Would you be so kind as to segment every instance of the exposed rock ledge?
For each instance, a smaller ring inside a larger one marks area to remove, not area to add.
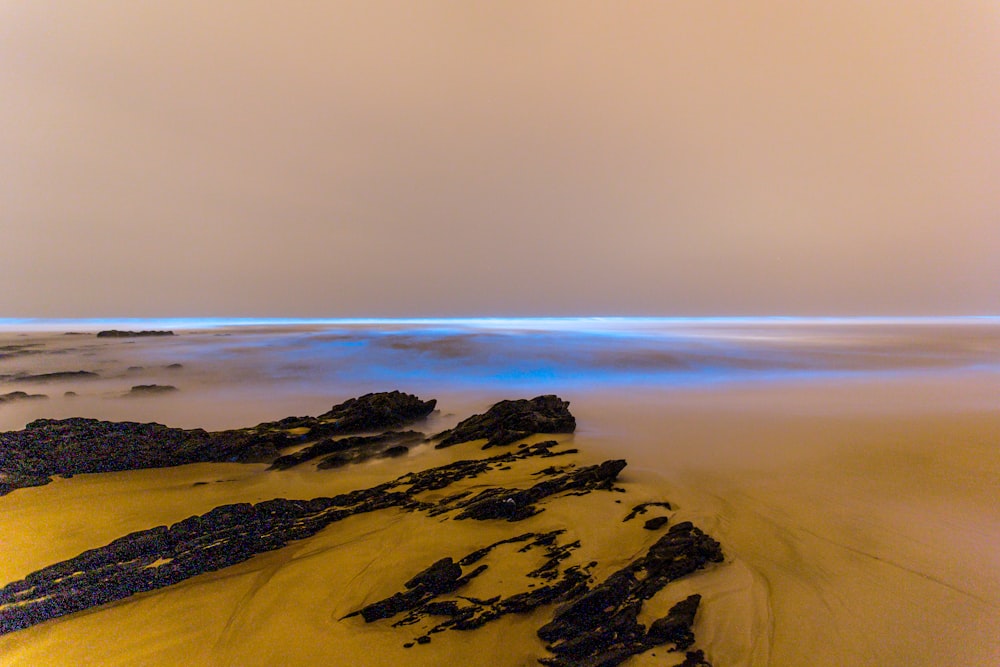
[[[477,483],[470,489],[443,495],[437,492],[459,482],[490,473],[490,481],[505,480],[505,472],[528,461],[576,453],[553,440],[520,446],[487,458],[466,460],[407,474],[384,484],[331,497],[229,504],[172,524],[139,531],[35,572],[0,589],[0,635],[180,582],[197,575],[222,569],[311,536],[344,518],[390,508],[444,520],[498,521],[513,524],[532,519],[551,502],[572,503],[574,497],[594,492],[623,491],[614,484],[627,462],[617,459],[590,466],[550,466],[531,474],[539,480],[525,487]],[[597,583],[592,575],[599,563],[575,556],[582,542],[566,540],[567,529],[519,532],[456,557],[446,556],[400,577],[402,590],[384,599],[367,603],[339,621],[345,623],[390,621],[397,629],[423,624],[423,633],[402,644],[408,648],[430,643],[432,634],[448,630],[473,631],[503,616],[549,606],[553,609],[537,633],[550,655],[538,661],[550,667],[611,667],[657,646],[684,653],[682,667],[710,667],[702,650],[690,650],[695,640],[692,628],[702,596],[688,595],[647,626],[637,620],[644,605],[673,581],[724,559],[719,543],[687,521],[674,525],[637,556]],[[152,456],[179,449],[192,456],[218,455],[223,451],[240,455],[293,437],[287,427],[330,433],[339,429],[372,429],[376,423],[393,426],[431,410],[435,402],[393,392],[351,399],[318,418],[292,418],[230,433],[215,443],[216,432],[173,430],[158,424],[113,424],[91,420],[42,420],[13,435],[23,451],[41,450],[81,457],[76,466],[100,468],[109,450],[98,451],[88,437],[112,438],[112,449],[127,463],[133,450]],[[545,426],[571,430],[575,424],[563,401],[553,396],[523,401],[504,401],[483,415],[470,418],[444,436],[480,440],[485,432],[501,435],[500,440]],[[508,572],[524,558],[525,588],[478,598],[458,594],[465,585],[499,561]],[[389,431],[379,436],[357,436],[324,442],[395,443],[421,434]],[[642,530],[629,521],[650,507],[671,510],[668,501],[638,503],[614,530]],[[314,444],[315,454],[277,459],[272,473],[331,452]]]
[[[436,400],[423,401],[415,396],[394,391],[351,398],[318,417],[292,417],[247,428],[210,432],[200,429],[173,428],[157,423],[111,422],[87,418],[41,419],[29,423],[24,430],[0,433],[0,496],[20,487],[47,483],[52,475],[105,472],[172,466],[200,462],[270,462],[278,458],[280,449],[330,435],[343,435],[393,427],[423,418],[435,408]]]

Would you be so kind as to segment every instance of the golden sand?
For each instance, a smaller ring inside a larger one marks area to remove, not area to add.
[[[828,386],[762,387],[627,397],[572,396],[580,429],[560,440],[582,451],[577,457],[517,463],[512,470],[466,481],[446,493],[488,484],[527,485],[538,466],[624,457],[631,463],[619,480],[626,493],[601,492],[548,500],[542,513],[515,525],[516,533],[568,528],[567,538],[582,540],[576,561],[599,560],[598,579],[636,556],[658,536],[622,519],[631,505],[655,499],[673,502],[672,521],[691,520],[722,543],[726,562],[670,585],[648,604],[640,620],[647,622],[693,591],[704,595],[695,626],[696,644],[716,666],[968,665],[984,667],[1000,664],[1000,468],[1000,410],[981,409],[995,387],[955,381],[916,386],[891,381]],[[513,533],[507,522],[472,522],[387,510],[348,518],[303,541],[176,585],[0,637],[3,665],[500,665],[531,665],[546,652],[533,632],[551,616],[551,608],[504,618],[473,632],[439,632],[428,645],[403,648],[423,627],[393,628],[387,620],[370,624],[344,615],[398,590],[409,577],[443,556],[460,556]],[[278,473],[257,465],[209,464],[58,479],[49,486],[19,490],[0,499],[0,580],[8,582],[130,532],[176,521],[226,503],[323,496],[370,486],[407,472],[484,454],[472,443],[445,450],[421,449],[404,458],[321,472],[309,466]],[[461,592],[472,596],[522,591],[529,562],[511,549],[498,549],[485,560],[491,569]],[[628,665],[674,664],[655,651],[633,658]]]

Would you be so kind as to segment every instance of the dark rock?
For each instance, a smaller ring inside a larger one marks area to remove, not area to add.
[[[522,446],[488,458],[461,461],[405,475],[377,486],[329,497],[225,505],[168,526],[139,531],[40,570],[0,588],[0,634],[177,583],[194,576],[227,567],[310,536],[347,517],[390,508],[438,517],[517,520],[540,512],[547,499],[612,489],[626,462],[618,459],[591,466],[550,466],[534,474],[535,483],[523,489],[479,485],[476,492],[426,494],[491,471],[506,470],[520,460],[558,455],[556,442]],[[598,563],[563,566],[581,542],[563,540],[564,530],[519,534],[473,550],[462,558],[442,557],[406,579],[397,593],[352,612],[369,623],[389,618],[394,626],[407,626],[431,619],[407,645],[426,644],[432,634],[446,630],[471,631],[508,614],[524,614],[544,605],[557,605],[551,621],[537,631],[552,654],[539,662],[559,667],[613,666],[661,644],[673,644],[672,650],[685,650],[695,641],[691,630],[701,597],[694,595],[673,606],[667,615],[646,627],[638,621],[644,603],[670,582],[723,559],[719,544],[687,521],[673,526],[642,554],[594,586],[591,571]],[[201,456],[236,455],[270,451],[273,461],[278,447],[299,442],[287,431],[304,427],[321,431],[341,422],[307,417],[291,417],[247,429],[209,433],[199,429],[173,429],[157,424],[112,423],[93,420],[37,420],[21,431],[0,434],[0,488],[47,482],[49,478],[35,473],[58,467],[60,461],[82,461],[99,470],[123,457],[129,467]],[[461,596],[462,587],[488,569],[491,555],[509,567],[511,559],[530,558],[533,564],[521,570],[531,583],[514,595]],[[318,456],[338,457],[362,450],[376,441],[375,451],[388,452],[397,433],[374,436],[325,438],[314,445]],[[696,651],[687,654],[684,667],[705,667],[704,654]],[[501,545],[511,545],[501,554],[493,554]]]
[[[132,386],[128,394],[129,396],[144,395],[151,395],[169,393],[178,391],[177,387],[170,385],[164,385],[151,384],[147,385],[140,385]]]
[[[167,369],[172,370],[177,370],[185,368],[182,364],[178,363],[172,363],[164,367]]]
[[[684,661],[675,667],[712,667],[711,663],[706,660],[705,657],[704,652],[700,650],[687,652]]]
[[[198,462],[250,461],[275,458],[278,450],[265,434],[228,431],[209,433],[201,429],[190,430],[170,428],[158,423],[110,422],[81,418],[71,418],[62,420],[42,419],[31,422],[23,430],[0,433],[0,473],[17,473],[27,476],[46,477],[56,474],[91,473],[172,466]]]
[[[488,440],[484,448],[510,444],[536,433],[572,433],[576,426],[575,419],[568,409],[569,402],[552,395],[544,395],[528,400],[524,399],[502,401],[494,405],[485,413],[473,416],[461,422],[454,428],[438,434],[433,439],[440,439],[437,448],[447,447],[464,442],[482,439]]]
[[[547,648],[557,656],[539,661],[552,667],[566,667],[582,665],[618,665],[630,656],[668,642],[673,643],[676,650],[684,650],[695,640],[690,629],[701,597],[695,594],[674,606],[666,617],[655,622],[648,632],[637,621],[638,608],[670,582],[693,572],[713,562],[720,562],[723,556],[718,543],[687,521],[673,527],[647,550],[646,554],[609,576],[604,582],[576,600],[557,610],[552,621],[538,630],[539,637],[548,642]]]
[[[53,382],[69,380],[79,380],[94,379],[99,377],[97,373],[82,370],[78,371],[65,371],[30,375],[18,375],[11,381],[32,382]]]
[[[679,651],[688,648],[694,641],[694,636],[691,629],[701,598],[699,594],[694,594],[673,606],[669,611],[667,616],[654,621],[650,626],[646,636],[646,642],[657,645],[673,642]]]
[[[672,508],[669,502],[647,502],[645,503],[641,503],[633,507],[627,516],[623,520],[623,522],[627,522],[641,514],[645,514],[648,507],[661,507],[670,511]]]
[[[140,337],[169,336],[175,335],[173,331],[160,330],[134,331],[112,330],[105,330],[97,333],[97,338],[117,338]]]
[[[459,500],[455,505],[462,510],[455,519],[505,519],[509,521],[518,521],[533,515],[539,511],[534,504],[543,498],[568,491],[585,492],[597,489],[609,489],[626,464],[626,460],[612,460],[603,463],[556,475],[527,489],[508,489],[500,487],[484,490],[472,498]],[[546,448],[538,448],[531,451],[546,452]]]
[[[422,572],[415,576],[404,584],[405,588],[410,589],[421,587],[434,593],[448,592],[453,589],[454,584],[462,575],[462,568],[448,556],[438,561]]]
[[[367,430],[380,423],[392,423],[424,416],[434,408],[435,401],[425,401],[397,391],[363,396],[337,406],[324,418],[292,417],[251,427],[209,433],[201,429],[177,429],[154,423],[110,422],[79,418],[60,420],[45,419],[32,422],[23,430],[0,433],[0,475],[6,475],[7,481],[0,485],[0,496],[18,487],[17,480],[45,479],[54,474],[90,473],[172,466],[200,462],[277,462],[279,449],[302,442],[301,437],[289,435],[289,430],[304,426],[315,439],[325,431],[340,434],[355,429]],[[377,436],[364,447],[357,447],[344,462],[354,462],[382,454],[385,450],[413,439],[421,439],[424,434],[409,433]],[[147,395],[171,390],[159,385],[140,385],[127,395]],[[98,377],[94,373],[80,372],[28,376],[37,378]],[[347,450],[359,443],[347,443]]]
[[[405,590],[385,599],[371,604],[347,616],[361,615],[368,623],[407,612],[403,618],[395,622],[394,626],[409,626],[428,616],[446,616],[446,620],[431,628],[428,635],[448,629],[473,630],[510,613],[526,613],[540,606],[578,594],[586,589],[585,583],[589,575],[578,567],[566,568],[559,579],[547,585],[505,597],[498,595],[486,600],[465,596],[456,596],[467,603],[463,605],[451,600],[437,601],[436,596],[456,590],[488,568],[482,564],[470,572],[457,578],[462,566],[475,562],[500,545],[536,539],[518,551],[523,553],[538,545],[544,544],[560,550],[571,550],[579,547],[579,542],[561,546],[554,541],[563,530],[540,535],[529,533],[497,542],[477,550],[458,560],[457,564],[450,558],[442,559],[406,583]]]
[[[408,450],[400,443],[410,443],[423,440],[425,434],[415,431],[390,431],[374,436],[353,436],[336,439],[328,438],[294,453],[277,458],[270,468],[283,470],[320,457],[326,457],[317,467],[322,468],[329,468],[353,462],[357,462],[385,454],[391,449],[397,451],[401,448],[402,452],[389,456],[405,454]]]
[[[70,559],[35,572],[0,589],[0,634],[182,581],[191,577],[242,562],[259,553],[281,548],[290,542],[310,537],[329,525],[353,515],[389,508],[430,512],[435,506],[416,501],[417,495],[516,461],[541,456],[540,450],[526,449],[479,460],[458,462],[402,476],[396,480],[365,489],[335,496],[303,500],[274,499],[256,504],[242,503],[220,506],[201,516],[193,516],[172,525],[136,532]],[[71,420],[37,420],[26,431],[43,429],[53,436],[66,436],[68,449],[80,445],[74,434],[100,441],[110,438],[151,450],[153,441],[166,451],[187,446],[183,439],[192,433],[153,424],[110,423],[75,418]],[[363,615],[374,620],[417,608],[444,590],[456,590],[486,569],[484,564],[456,578],[462,567],[445,558],[410,580],[415,586],[373,606]],[[29,479],[12,480],[16,486],[47,483],[49,477]],[[95,457],[90,464],[96,469],[108,468],[109,457]],[[0,488],[11,483],[11,473],[0,473]],[[200,431],[201,437],[208,439],[215,435]],[[532,592],[541,600],[545,592]],[[15,431],[0,437],[23,434]],[[512,606],[527,602],[514,600]]]
[[[21,391],[15,391],[4,394],[0,394],[0,404],[8,402],[27,400],[47,399],[49,397],[44,394],[31,394]]]
[[[409,450],[405,445],[398,445],[396,446],[390,447],[378,455],[383,458],[395,458],[405,456],[408,454]]]
[[[655,517],[648,520],[643,525],[644,529],[651,530],[657,530],[669,522],[669,518],[665,516],[658,516],[660,517]]]
[[[75,397],[79,394],[73,391],[67,391],[65,392],[64,393],[64,397],[70,398],[71,397]]]
[[[333,407],[330,411],[319,416],[320,421],[335,422],[335,433],[349,433],[363,431],[371,431],[397,427],[425,417],[436,407],[436,400],[423,401],[413,395],[395,391],[390,392],[372,393],[351,399]]]

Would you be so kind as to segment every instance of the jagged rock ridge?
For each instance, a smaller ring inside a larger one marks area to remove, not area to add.
[[[86,418],[42,419],[31,422],[23,430],[0,433],[0,496],[19,487],[46,484],[51,476],[164,467],[201,462],[271,462],[278,458],[280,449],[330,435],[342,435],[399,426],[423,418],[435,408],[436,400],[423,401],[415,396],[395,391],[369,394],[340,403],[319,417],[292,417],[247,428],[208,432],[203,429],[179,429],[156,423],[112,422]],[[295,429],[307,431],[304,435],[292,435]]]
[[[443,489],[453,483],[523,459],[545,455],[551,451],[544,445],[524,446],[518,450],[485,459],[462,461],[409,474],[381,485],[332,497],[322,497],[307,501],[276,499],[255,504],[243,503],[220,506],[203,515],[191,517],[175,524],[132,533],[103,547],[85,552],[70,560],[44,568],[0,589],[0,634],[27,627],[46,620],[169,585],[199,574],[239,563],[258,553],[281,548],[291,541],[309,537],[330,524],[350,516],[391,507],[441,514],[462,510],[461,498],[452,495],[432,504],[417,498],[423,491]],[[609,487],[621,466],[590,466],[551,474],[553,483],[548,489],[549,496],[571,489],[577,492]],[[536,502],[543,499],[536,491]]]

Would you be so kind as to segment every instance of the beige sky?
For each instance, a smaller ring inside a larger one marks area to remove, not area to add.
[[[885,314],[1000,314],[1000,8],[995,1],[493,2],[252,2],[0,1],[0,316],[301,316]]]

